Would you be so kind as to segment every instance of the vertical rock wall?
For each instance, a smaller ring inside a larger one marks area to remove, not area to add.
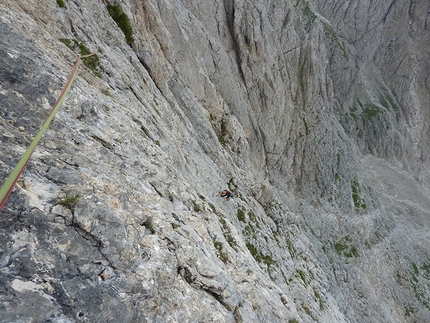
[[[16,322],[424,322],[429,320],[429,288],[428,219],[430,204],[428,185],[428,44],[428,3],[424,1],[388,2],[362,1],[159,1],[91,1],[71,0],[52,2],[9,0],[0,2],[0,120],[1,134],[0,175],[5,178],[33,137],[59,93],[78,54],[95,51],[97,58],[82,65],[72,89],[0,215],[0,322]],[[229,202],[217,196],[218,191],[228,188],[235,197]],[[114,21],[108,9],[118,12]]]

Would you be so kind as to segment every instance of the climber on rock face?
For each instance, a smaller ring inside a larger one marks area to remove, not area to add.
[[[222,197],[226,197],[226,200],[229,201],[232,196],[232,193],[231,192],[227,190],[224,190],[218,194]]]

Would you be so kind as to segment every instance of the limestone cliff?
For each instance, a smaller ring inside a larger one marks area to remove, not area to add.
[[[430,5],[428,1],[247,0],[56,0],[0,0],[0,178],[3,182],[37,132],[57,98],[78,55],[96,52],[81,65],[77,79],[0,215],[0,322],[358,322],[430,322],[430,238],[429,141]],[[235,197],[228,201],[217,196],[222,189],[229,189]]]

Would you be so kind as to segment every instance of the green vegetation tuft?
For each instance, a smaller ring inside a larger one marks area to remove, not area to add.
[[[180,227],[182,225],[175,223],[171,223],[173,229],[176,229]]]
[[[334,244],[335,251],[339,254],[342,254],[343,251],[348,248],[347,246],[337,242],[337,243]]]
[[[113,19],[121,30],[122,30],[125,36],[127,44],[130,45],[133,43],[134,39],[132,35],[133,33],[131,25],[128,16],[124,13],[119,5],[108,5],[107,8],[108,12]]]
[[[258,252],[257,248],[251,243],[247,243],[249,244],[246,244],[249,251],[256,261],[259,262],[261,261],[261,257]]]
[[[245,236],[250,237],[255,237],[255,231],[256,231],[254,227],[251,223],[248,223],[245,227],[243,231],[242,232]]]
[[[358,192],[358,188],[356,180],[355,182],[354,180],[351,186],[352,193],[352,197],[354,202],[354,206],[357,208],[359,208],[360,204],[359,202],[360,198]]]
[[[350,251],[346,253],[345,254],[346,257],[349,258],[355,257],[359,257],[357,250],[355,246],[351,246]]]
[[[289,233],[286,233],[285,238],[285,242],[288,250],[292,258],[294,258],[296,254],[296,252],[293,246],[293,244],[290,238],[290,237]]]
[[[406,305],[405,312],[405,316],[408,317],[415,313],[416,311],[417,313],[417,309],[412,306],[408,305],[407,307]]]
[[[381,109],[377,106],[372,104],[365,104],[365,107],[362,113],[362,116],[364,120],[371,120],[379,114],[381,113]]]
[[[353,244],[352,246],[352,240],[348,237],[350,236],[345,236],[344,238],[334,244],[334,248],[336,252],[340,255],[342,255],[348,258],[359,257],[359,255],[357,249]]]
[[[353,180],[353,181],[351,184],[352,197],[354,205],[355,208],[358,209],[366,210],[367,207],[364,200],[360,197],[359,190],[358,182],[355,180]]]
[[[98,67],[100,62],[99,59],[98,55],[94,53],[93,55],[88,57],[82,58],[82,60],[85,66],[94,71]],[[86,55],[91,54],[91,52],[86,46],[84,42],[80,42],[78,45],[80,50],[80,54],[82,55]]]
[[[229,260],[228,256],[223,250],[222,243],[214,239],[213,244],[214,242],[214,246],[217,251],[219,258],[225,263]]]
[[[302,270],[296,270],[297,274],[296,276],[300,277],[300,278],[306,286],[307,284],[305,274]]]
[[[101,91],[102,93],[103,94],[106,96],[111,96],[111,95],[108,89],[104,89]]]
[[[305,3],[305,5],[302,10],[303,14],[309,19],[310,19],[312,23],[314,22],[317,17],[312,11],[309,6],[308,3]]]
[[[332,26],[324,22],[323,23],[325,33],[329,38],[330,36],[331,41],[338,45],[338,47],[342,50],[344,58],[347,58],[346,47],[345,49],[345,44],[340,42],[336,32],[335,31]]]
[[[237,185],[233,183],[233,179],[232,177],[228,183],[228,187],[229,189],[233,194],[234,195],[238,196],[237,188],[238,186]]]
[[[258,225],[257,219],[253,211],[249,211],[248,214],[249,220],[257,224],[258,227]]]
[[[417,275],[419,274],[419,270],[417,265],[414,263],[412,263],[412,267],[414,271],[414,274]]]
[[[65,38],[60,38],[59,40],[69,48],[69,49],[74,50],[73,46],[72,45],[72,40]]]
[[[143,226],[151,232],[151,234],[154,234],[155,232],[155,228],[154,226],[152,217],[149,218],[149,219],[145,221],[142,225]]]
[[[193,203],[193,208],[195,212],[199,212],[201,210],[199,206],[200,205],[198,205],[195,203]]]
[[[261,263],[261,262],[267,265],[267,266],[269,270],[272,265],[276,264],[276,263],[270,255],[262,255],[262,254],[258,252],[257,248],[251,243],[247,243],[246,245],[249,251],[255,260],[259,263]]]
[[[245,223],[245,212],[241,209],[239,208],[237,212],[237,216],[238,220],[244,223]]]
[[[264,263],[265,263],[269,269],[274,263],[275,265],[275,262],[271,256],[267,255],[265,256],[262,257],[263,264]]]
[[[418,267],[415,263],[412,263],[412,270],[413,268],[412,276],[410,282],[414,291],[415,296],[422,306],[430,310],[430,299],[428,295],[428,278],[425,276],[429,276],[427,271],[428,267],[426,264],[420,268],[423,269],[427,272],[421,275]]]
[[[430,266],[428,264],[424,263],[421,268],[424,272],[424,276],[428,279],[430,279]]]
[[[214,214],[215,213],[218,211],[216,211],[216,207],[211,203],[209,203],[209,206]]]
[[[79,193],[73,192],[68,192],[65,197],[58,200],[57,203],[58,204],[63,206],[67,208],[73,213],[75,210],[77,203],[78,203],[81,196]]]
[[[225,146],[227,143],[226,137],[227,135],[227,128],[226,123],[224,119],[222,119],[221,122],[220,129],[221,133],[219,134],[218,139],[221,145]]]
[[[91,54],[91,52],[86,46],[84,42],[81,42],[76,39],[74,39],[60,38],[59,40],[71,50],[74,51],[78,49],[80,55],[86,55]],[[97,77],[101,78],[101,74],[96,71],[99,66],[100,62],[98,55],[95,53],[91,56],[82,58],[82,62],[83,62],[85,66],[92,70]]]
[[[314,295],[316,300],[319,301],[319,305],[320,311],[323,311],[324,309],[324,305],[322,301],[321,296],[315,289],[314,291]]]
[[[58,6],[62,8],[66,7],[65,6],[65,1],[63,0],[58,0],[56,1]]]

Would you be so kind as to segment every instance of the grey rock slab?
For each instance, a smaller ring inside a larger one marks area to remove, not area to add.
[[[384,322],[429,321],[428,286],[429,133],[428,90],[427,82],[429,37],[426,23],[428,2],[338,1],[183,1],[131,0],[118,3],[132,27],[134,42],[127,45],[124,33],[107,11],[106,2],[69,0],[64,8],[53,2],[15,0],[0,3],[0,179],[6,178],[45,119],[69,75],[80,49],[67,47],[64,38],[84,45],[99,56],[99,65],[93,70],[81,63],[74,84],[0,214],[0,319],[9,322],[37,321],[70,322]],[[229,202],[217,195],[225,188],[234,194]]]

